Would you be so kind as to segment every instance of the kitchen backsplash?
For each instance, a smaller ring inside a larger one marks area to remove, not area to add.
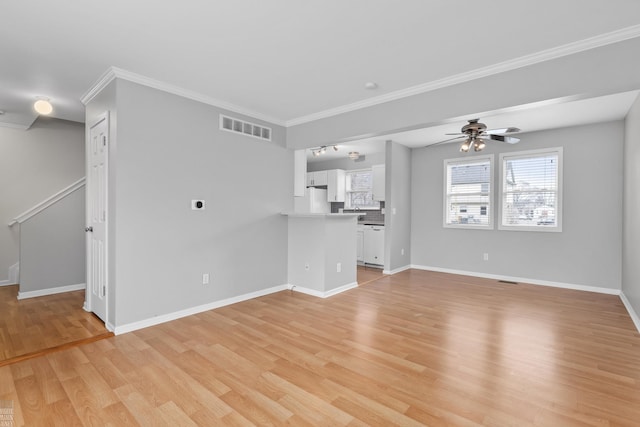
[[[385,206],[385,202],[380,202],[381,210],[374,210],[358,211],[350,209],[344,209],[344,212],[366,212],[366,220],[375,221],[379,221],[384,222],[385,216],[382,212],[382,210]],[[344,202],[331,202],[331,213],[339,213],[339,210],[344,208]]]

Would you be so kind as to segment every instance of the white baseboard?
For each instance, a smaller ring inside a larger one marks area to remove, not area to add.
[[[462,275],[499,280],[553,287],[585,291],[593,292],[612,295],[620,295],[621,291],[618,289],[614,289],[599,287],[558,282],[510,276],[499,275],[467,271],[419,265],[412,265],[410,268],[439,272]]]
[[[357,287],[357,281],[349,284],[324,292],[300,286],[296,285],[287,285],[287,289],[302,293],[316,297],[323,298],[327,298],[346,291]]]
[[[11,283],[11,281],[7,279],[8,280],[0,280],[0,286],[7,286],[12,285],[15,283]]]
[[[30,298],[43,296],[56,294],[60,293],[80,290],[84,290],[87,286],[84,284],[77,284],[75,285],[70,285],[53,288],[24,292],[18,292],[17,300],[20,300]]]
[[[390,275],[396,274],[403,271],[411,269],[412,267],[411,265],[407,265],[393,270],[383,270],[383,274]]]
[[[630,302],[627,298],[623,292],[620,293],[620,298],[622,301],[639,333],[640,333],[640,316],[636,312]]]
[[[242,295],[178,311],[131,323],[118,326],[111,324],[107,324],[107,329],[111,331],[116,335],[126,333],[167,322],[214,309],[244,301],[263,296],[280,291],[289,289],[288,285],[280,285],[274,287]]]

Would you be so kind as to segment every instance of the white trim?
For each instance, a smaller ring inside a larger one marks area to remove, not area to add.
[[[293,291],[302,293],[316,297],[323,298],[327,298],[335,295],[358,287],[357,281],[331,290],[324,292],[308,288],[295,285],[288,285],[288,289]]]
[[[7,279],[5,280],[0,280],[0,287],[5,286],[14,285],[14,283],[11,283],[11,281]]]
[[[448,159],[444,159],[443,178],[443,228],[454,228],[472,230],[494,230],[495,209],[494,196],[494,180],[494,154],[487,155],[481,155],[470,157],[461,157]],[[488,225],[461,224],[447,223],[448,211],[448,172],[449,166],[454,164],[469,165],[479,163],[483,163],[488,160],[490,168],[489,175]]]
[[[10,227],[16,224],[20,224],[39,213],[50,206],[56,203],[80,188],[85,185],[85,176],[77,181],[33,207],[14,218],[8,225]]]
[[[17,300],[19,300],[37,297],[56,294],[86,289],[86,284],[82,284],[70,285],[53,288],[24,292],[18,292]]]
[[[640,333],[640,316],[636,312],[631,304],[623,292],[621,291],[619,296],[620,296],[621,301],[622,301],[639,333]]]
[[[563,214],[563,147],[554,147],[550,148],[529,150],[515,152],[499,153],[499,177],[498,196],[499,200],[498,223],[498,230],[505,231],[547,232],[562,232]],[[557,154],[558,159],[557,164],[557,189],[556,193],[557,199],[557,205],[555,209],[556,226],[549,226],[533,225],[529,226],[515,225],[503,225],[503,211],[504,199],[503,195],[504,187],[504,164],[505,160],[513,159],[532,158],[550,154]]]
[[[116,78],[115,67],[110,67],[101,75],[95,83],[91,86],[87,92],[81,96],[80,100],[85,106],[98,95],[101,91],[105,89],[108,84]]]
[[[615,289],[567,283],[542,280],[510,276],[483,273],[429,266],[417,265],[412,265],[411,268],[423,270],[462,275],[484,278],[498,280],[502,280],[526,284],[529,284],[568,289],[592,292],[613,295],[620,295],[621,291],[619,289]]]
[[[108,69],[88,91],[81,98],[82,103],[86,105],[89,102],[113,80],[117,78],[159,90],[209,105],[229,111],[247,116],[281,126],[286,125],[283,120],[254,111],[211,97],[164,82],[122,69],[113,66]]]
[[[338,115],[357,110],[408,97],[467,82],[478,79],[559,58],[634,38],[640,36],[640,25],[636,25],[552,48],[510,60],[429,82],[364,100],[285,121],[286,128]]]
[[[393,275],[412,268],[411,265],[405,265],[405,266],[392,270],[383,270],[383,274],[389,275]]]
[[[119,326],[107,323],[107,328],[117,335],[137,330],[167,322],[214,309],[259,297],[284,290],[288,290],[288,285],[280,285],[274,287],[250,293],[189,308],[166,314]]]

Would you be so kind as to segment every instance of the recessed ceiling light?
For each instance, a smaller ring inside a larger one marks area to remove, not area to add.
[[[35,98],[37,99],[35,103],[34,104],[34,108],[36,112],[42,115],[46,115],[50,114],[53,110],[52,106],[49,100],[49,98],[43,97],[39,97]]]
[[[378,87],[378,85],[374,82],[366,82],[364,86],[366,89],[370,90],[377,89]]]

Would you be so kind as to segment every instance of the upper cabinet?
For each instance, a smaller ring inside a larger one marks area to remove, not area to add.
[[[345,170],[335,169],[334,170],[330,170],[310,172],[307,173],[307,187],[327,187],[327,201],[332,202],[345,202]]]
[[[314,172],[307,172],[307,187],[313,186],[317,187],[318,186],[328,186],[328,176],[327,171],[316,171]]]
[[[345,170],[335,169],[327,171],[327,178],[328,182],[327,187],[327,197],[329,202],[345,202],[345,186],[346,182],[345,177]]]
[[[385,201],[385,193],[386,189],[385,184],[385,165],[373,165],[372,168],[372,179],[373,177],[372,187],[373,199],[376,201]]]

